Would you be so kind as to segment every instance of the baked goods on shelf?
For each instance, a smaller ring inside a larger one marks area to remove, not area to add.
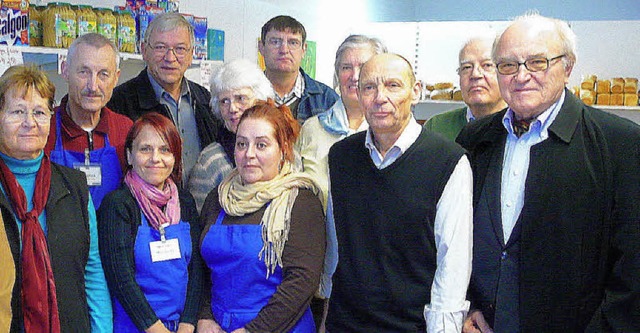
[[[604,94],[597,94],[596,101],[595,105],[610,105],[610,100],[611,94],[607,93],[602,93]]]
[[[638,106],[639,94],[635,93],[625,93],[624,96],[624,106]]]
[[[638,90],[638,79],[636,78],[625,78],[624,81],[624,93],[636,93]]]
[[[624,89],[625,82],[623,78],[612,78],[611,81],[612,81],[611,86],[611,93],[623,93]]]
[[[596,95],[594,91],[585,89],[581,89],[583,90],[580,90],[580,99],[587,105],[592,105],[595,103]]]
[[[587,75],[583,80],[580,87],[585,90],[589,90],[593,91],[595,87],[595,84],[597,80],[597,76],[595,75]]]
[[[450,88],[448,89],[437,89],[432,91],[429,97],[433,100],[452,100],[452,89]]]
[[[596,89],[596,93],[600,94],[601,93],[610,93],[611,91],[611,81],[609,80],[597,80]]]

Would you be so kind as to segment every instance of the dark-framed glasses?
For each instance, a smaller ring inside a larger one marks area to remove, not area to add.
[[[11,110],[5,111],[5,120],[11,123],[20,123],[24,122],[27,118],[31,116],[38,124],[42,125],[49,124],[50,120],[52,116],[52,112],[45,110],[33,110],[29,111],[25,110],[17,109],[15,110]]]
[[[173,53],[176,58],[183,58],[191,51],[191,47],[183,46],[181,45],[173,47],[170,47],[164,44],[157,44],[153,45],[149,45],[153,51],[156,56],[161,57],[165,56],[170,49]]]
[[[517,73],[519,69],[520,65],[524,65],[527,70],[531,72],[536,72],[548,70],[550,62],[561,58],[567,55],[563,54],[552,58],[537,57],[529,59],[523,62],[511,61],[504,61],[497,63],[497,70],[499,74],[504,75],[511,75]]]

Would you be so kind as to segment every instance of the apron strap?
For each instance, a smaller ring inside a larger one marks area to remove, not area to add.
[[[226,211],[225,213],[224,209],[221,209],[216,220],[215,226],[216,225],[221,225],[223,220],[226,215]]]

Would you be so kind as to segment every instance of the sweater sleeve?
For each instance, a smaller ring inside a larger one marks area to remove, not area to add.
[[[92,333],[111,333],[113,330],[113,322],[111,301],[103,269],[99,251],[97,223],[95,209],[90,195],[89,194],[88,205],[89,226],[90,236],[90,246],[88,259],[85,271],[85,288],[91,321]]]
[[[126,187],[106,195],[98,211],[98,225],[100,252],[108,285],[112,296],[117,299],[138,329],[145,330],[158,320],[157,316],[146,299],[135,278],[135,267],[134,254],[135,232],[133,232],[132,224],[139,223],[139,209],[134,199]]]
[[[252,332],[286,332],[293,328],[306,311],[313,296],[318,289],[324,259],[325,245],[325,227],[323,210],[319,200],[310,190],[301,190],[294,204],[291,215],[291,222],[289,236],[283,252],[283,280],[265,307],[261,309],[256,318],[246,325],[246,329]]]

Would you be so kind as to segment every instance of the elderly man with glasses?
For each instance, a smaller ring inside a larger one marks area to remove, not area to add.
[[[210,93],[202,86],[185,78],[184,74],[191,64],[193,59],[194,29],[180,13],[166,13],[155,17],[146,30],[141,46],[141,53],[147,66],[138,76],[116,87],[108,107],[116,112],[126,115],[134,121],[143,114],[150,112],[157,112],[171,119],[178,129],[183,141],[182,159],[183,163],[183,183],[187,184],[190,171],[195,164],[201,150],[216,140],[222,124],[214,118],[209,105]]]
[[[329,87],[309,77],[300,66],[307,49],[305,28],[299,21],[289,16],[276,16],[264,24],[261,33],[261,41],[258,46],[260,52],[264,58],[265,66],[265,74],[273,86],[275,93],[275,101],[278,106],[284,104],[290,108],[295,118],[301,123],[311,117],[327,110],[338,100],[337,94]]]
[[[469,151],[474,179],[474,221],[473,268],[469,294],[475,311],[471,311],[465,324],[464,332],[640,332],[640,188],[640,127],[629,121],[585,105],[565,88],[576,60],[576,37],[566,22],[530,14],[516,19],[495,41],[492,54],[496,67],[501,94],[508,105],[508,109],[468,124],[456,140]]]
[[[502,98],[499,91],[495,66],[491,58],[491,50],[493,39],[486,37],[475,37],[468,40],[459,52],[459,67],[457,71],[459,75],[459,83],[463,100],[467,106],[433,116],[425,123],[424,128],[439,133],[453,141],[465,125],[471,121],[497,112],[505,108],[506,104]]]

